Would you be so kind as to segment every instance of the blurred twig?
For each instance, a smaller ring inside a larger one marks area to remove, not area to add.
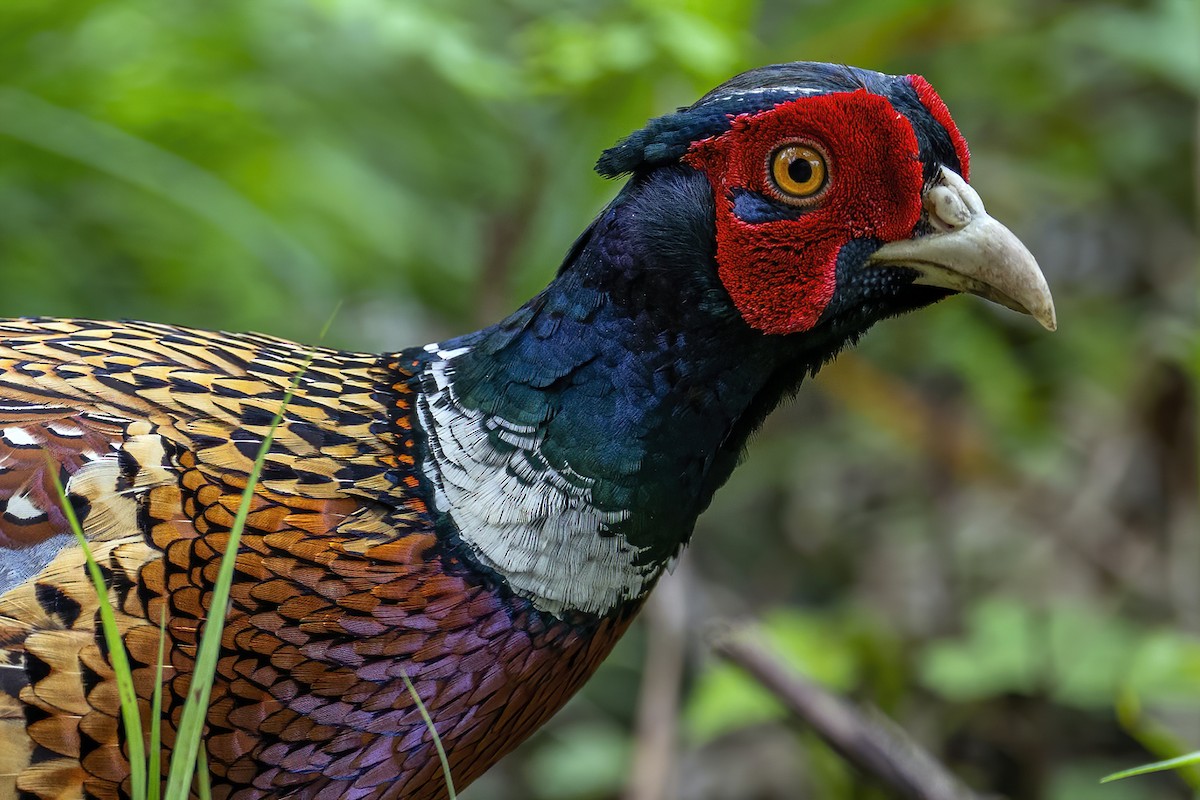
[[[851,764],[880,781],[899,796],[913,800],[982,800],[892,721],[878,711],[867,713],[789,669],[764,648],[742,636],[725,631],[713,637],[712,646],[716,653],[746,671]]]
[[[686,581],[681,569],[674,574],[663,576],[647,604],[645,615],[647,623],[647,649],[634,737],[633,763],[624,800],[669,800],[676,797],[677,735],[681,687],[685,661],[686,629]]]

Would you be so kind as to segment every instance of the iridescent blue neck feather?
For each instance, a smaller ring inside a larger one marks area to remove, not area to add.
[[[690,536],[695,520],[733,469],[748,437],[781,397],[885,312],[861,301],[849,277],[826,322],[801,336],[764,336],[744,323],[716,276],[713,260],[712,196],[708,181],[688,166],[637,174],[575,245],[552,285],[500,324],[414,353],[423,364],[424,409],[418,421],[426,437],[426,479],[447,534],[463,541],[467,558],[494,572],[543,611],[605,613],[644,594]],[[865,258],[877,243],[846,247],[846,259]]]

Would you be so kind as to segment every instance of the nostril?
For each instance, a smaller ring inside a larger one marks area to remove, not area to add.
[[[948,232],[958,230],[966,226],[973,216],[961,197],[948,186],[936,186],[925,193],[924,204],[928,214],[931,225],[940,232]]]

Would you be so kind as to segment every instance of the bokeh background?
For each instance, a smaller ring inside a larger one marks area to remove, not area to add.
[[[1049,336],[1028,319],[965,297],[879,328],[772,417],[739,470],[698,526],[694,545],[656,603],[587,688],[550,726],[464,795],[469,800],[884,798],[703,644],[713,619],[753,627],[797,670],[854,699],[879,706],[977,789],[1023,800],[1126,800],[1194,797],[1200,772],[1097,785],[1107,771],[1200,748],[1200,513],[1197,506],[1197,185],[1200,181],[1200,4],[1193,0],[1136,2],[887,0],[244,0],[4,0],[0,12],[0,314],[143,318],[213,328],[258,330],[311,342],[340,300],[330,344],[385,351],[465,331],[507,313],[546,282],[574,237],[617,189],[590,171],[598,152],[647,119],[688,102],[737,71],[776,60],[829,60],[930,78],[973,146],[973,180],[988,204],[1037,254],[1057,298],[1061,330]],[[670,776],[665,795],[647,775]]]

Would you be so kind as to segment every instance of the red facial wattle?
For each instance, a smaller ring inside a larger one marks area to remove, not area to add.
[[[920,218],[923,169],[916,136],[909,121],[883,97],[861,90],[798,98],[762,112],[737,116],[726,133],[694,143],[683,161],[707,174],[715,196],[718,275],[743,318],[753,327],[771,335],[806,331],[815,325],[835,292],[837,258],[844,244],[862,238],[891,241],[909,236]],[[825,189],[811,206],[776,219],[749,221],[735,214],[735,191],[742,190],[770,199],[779,193],[770,184],[769,161],[776,148],[793,140],[813,144],[826,155],[828,175]]]
[[[920,75],[907,75],[906,79],[916,92],[921,103],[935,120],[945,129],[950,138],[960,165],[960,174],[963,179],[969,181],[970,155],[967,143],[954,122],[946,105],[931,84]]]

